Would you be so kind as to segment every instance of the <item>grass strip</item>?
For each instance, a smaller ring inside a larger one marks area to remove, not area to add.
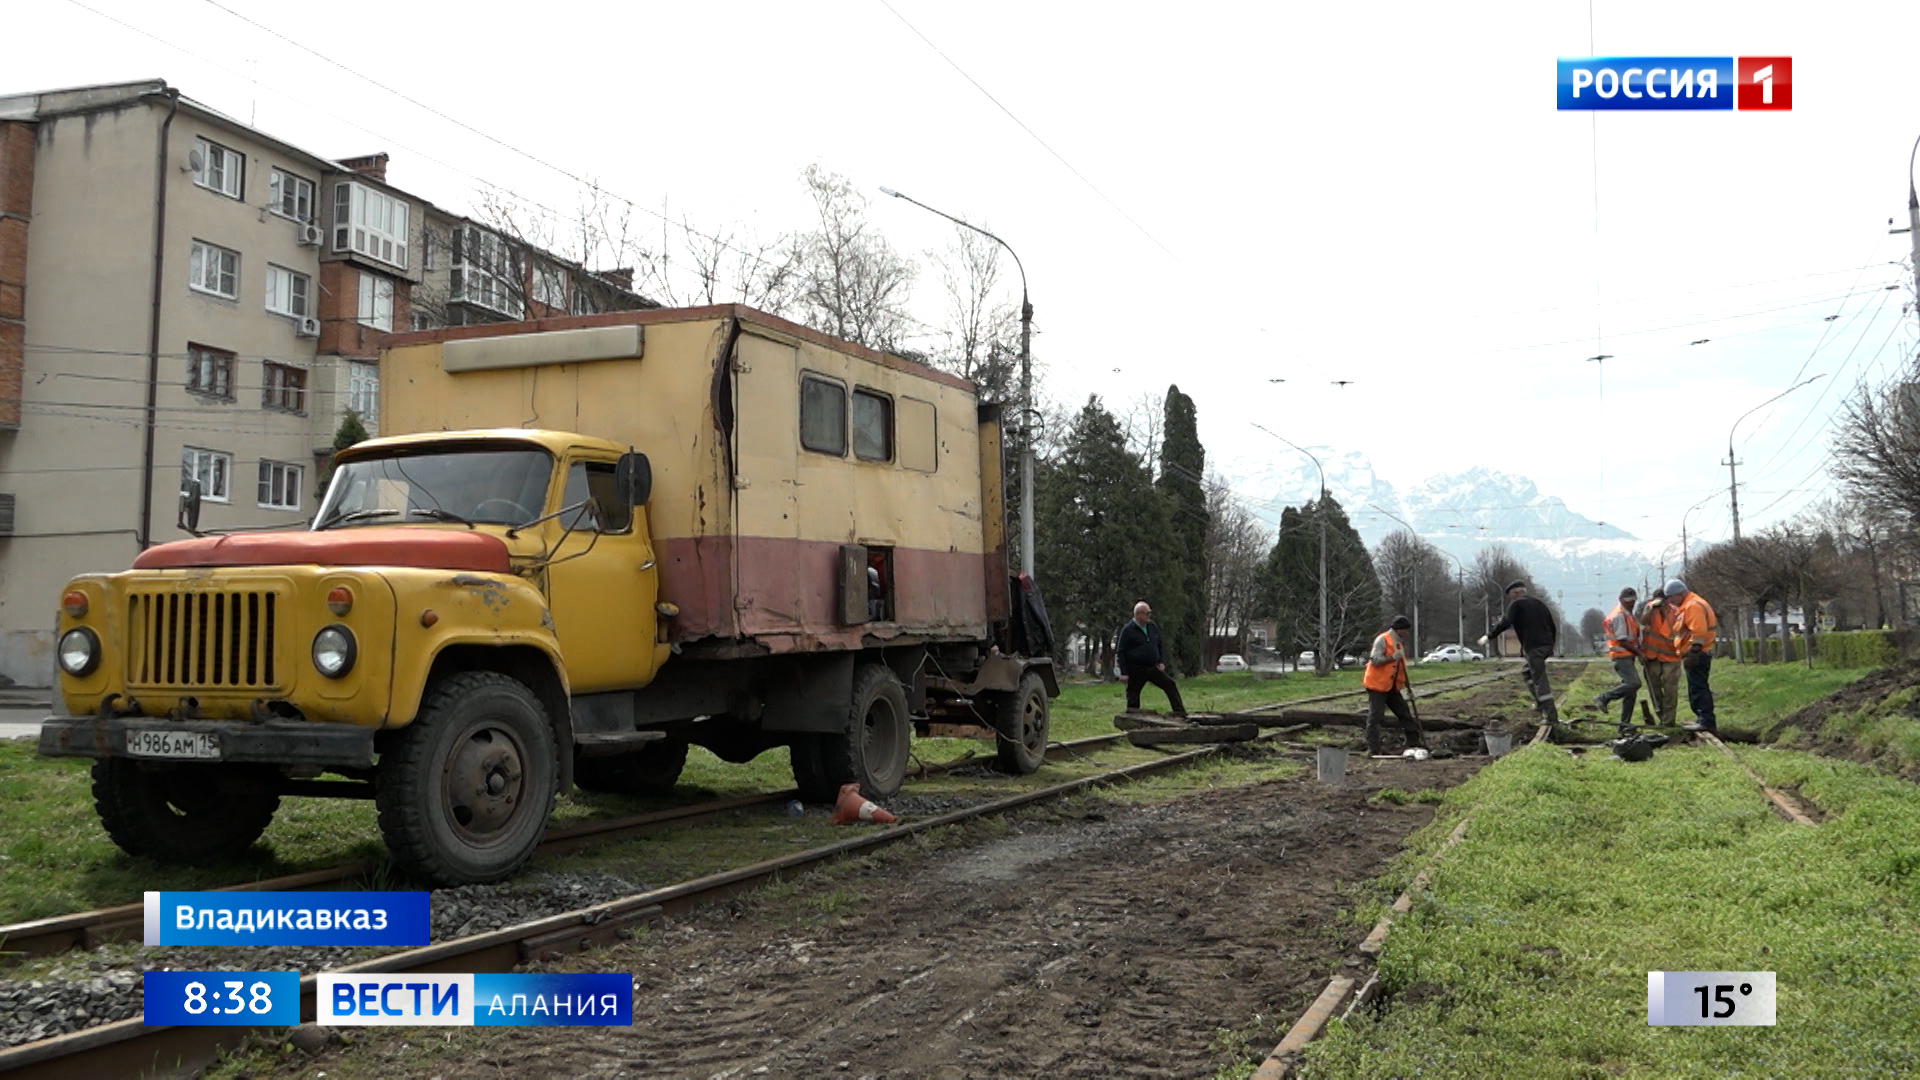
[[[1778,817],[1742,769],[1710,749],[1671,748],[1640,764],[1542,746],[1516,753],[1447,794],[1441,817],[1415,837],[1400,878],[1427,860],[1461,816],[1471,813],[1475,825],[1442,863],[1411,914],[1397,923],[1380,961],[1382,1005],[1336,1025],[1308,1050],[1303,1076],[1747,1077],[1912,1075],[1919,1070],[1920,932],[1920,789],[1788,751],[1748,755],[1770,780],[1796,784],[1831,815],[1819,829],[1795,826]],[[1654,1028],[1645,1023],[1646,972],[1658,970],[1772,970],[1779,974],[1778,1026],[1772,1028]]]

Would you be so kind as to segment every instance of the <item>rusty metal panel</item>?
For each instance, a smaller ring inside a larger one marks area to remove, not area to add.
[[[839,547],[840,622],[844,625],[861,625],[869,622],[868,585],[868,550],[864,545],[848,544]]]

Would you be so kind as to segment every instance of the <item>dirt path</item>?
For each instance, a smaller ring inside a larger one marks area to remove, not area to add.
[[[1208,1076],[1235,1056],[1218,1044],[1221,1028],[1246,1032],[1257,1054],[1269,1049],[1368,929],[1347,919],[1364,881],[1386,870],[1406,835],[1432,817],[1430,805],[1370,804],[1366,797],[1385,786],[1413,790],[1458,784],[1485,760],[1358,763],[1340,787],[1300,778],[1201,794],[1150,807],[1084,800],[973,846],[899,858],[707,912],[620,949],[586,956],[575,967],[636,973],[635,1024],[631,1029],[467,1029],[450,1033],[354,1031],[352,1047],[284,1061],[283,1067],[336,1078],[465,1077],[1116,1077]]]

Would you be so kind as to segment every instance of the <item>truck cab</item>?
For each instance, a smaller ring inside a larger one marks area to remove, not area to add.
[[[451,882],[489,880],[512,872],[537,846],[555,796],[570,779],[574,742],[569,703],[575,693],[638,688],[650,682],[670,652],[658,631],[657,578],[644,508],[650,472],[645,458],[604,440],[565,433],[512,430],[439,433],[368,441],[343,453],[309,530],[202,536],[149,549],[123,574],[81,576],[68,586],[60,617],[60,701],[66,713],[43,726],[42,754],[94,756],[97,806],[110,835],[129,852],[189,862],[235,854],[259,838],[284,794],[375,798],[388,845],[403,864],[424,878]]]

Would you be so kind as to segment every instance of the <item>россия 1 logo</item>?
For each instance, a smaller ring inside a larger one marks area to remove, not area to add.
[[[1626,57],[1558,59],[1557,110],[1697,110],[1790,111],[1792,107],[1792,58],[1784,56],[1768,57]]]

